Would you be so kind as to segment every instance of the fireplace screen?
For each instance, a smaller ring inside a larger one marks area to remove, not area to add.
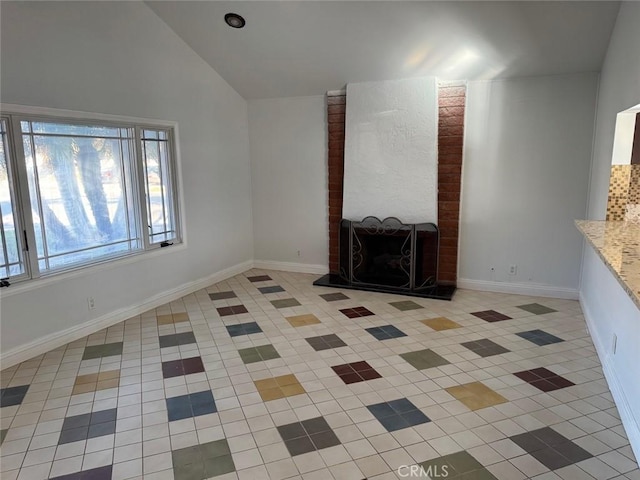
[[[394,217],[389,217],[382,221],[375,217],[367,217],[360,222],[342,219],[340,231],[340,273],[342,278],[354,286],[380,286],[407,291],[418,291],[435,287],[436,282],[439,235],[437,227],[433,223],[413,224],[404,224]]]

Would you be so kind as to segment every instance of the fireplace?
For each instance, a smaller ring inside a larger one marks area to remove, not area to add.
[[[439,237],[438,227],[434,223],[405,224],[395,217],[389,217],[383,220],[371,216],[359,221],[341,220],[339,234],[340,253],[339,260],[339,274],[327,274],[313,284],[317,285],[339,287],[409,295],[430,298],[451,299],[456,287],[437,285]]]

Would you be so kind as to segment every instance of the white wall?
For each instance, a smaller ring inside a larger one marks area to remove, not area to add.
[[[597,74],[585,74],[521,78],[505,80],[468,83],[467,98],[460,228],[459,285],[476,288],[575,297],[578,289],[582,240],[572,221],[585,216],[597,83]],[[517,264],[517,275],[509,275],[509,267]]]
[[[247,107],[246,102],[178,37],[143,2],[111,2],[61,3],[1,2],[1,102],[170,120],[179,122],[187,248],[170,251],[129,264],[114,264],[106,269],[88,269],[80,275],[24,292],[16,285],[1,293],[2,333],[1,346],[3,353],[44,336],[67,329],[126,307],[136,305],[157,294],[252,259],[252,236]],[[89,313],[86,299],[89,295],[95,297],[96,309]]]
[[[437,85],[434,77],[427,77],[392,81],[353,83],[347,85],[347,97],[345,133],[343,218],[359,221],[368,216],[375,216],[379,218],[396,217],[405,223],[437,222],[437,122]]]
[[[328,260],[327,158],[326,100],[323,96],[249,100],[249,120],[253,206],[253,227],[255,234],[254,256],[257,261],[286,262],[310,265],[310,269],[325,270]]]
[[[587,245],[582,263],[582,276],[580,290],[581,304],[589,325],[591,334],[601,359],[607,379],[621,414],[626,431],[637,459],[640,459],[640,358],[638,347],[640,336],[640,313],[596,254]],[[624,2],[621,7],[602,70],[597,108],[597,117],[591,173],[588,216],[592,219],[605,219],[609,178],[612,156],[616,114],[640,103],[640,37],[640,3]],[[612,338],[615,333],[618,339],[616,353],[612,356]]]

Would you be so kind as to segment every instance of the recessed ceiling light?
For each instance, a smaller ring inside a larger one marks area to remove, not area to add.
[[[225,21],[230,27],[239,29],[244,27],[246,22],[245,23],[245,19],[241,16],[235,13],[227,13],[224,18],[225,18]]]

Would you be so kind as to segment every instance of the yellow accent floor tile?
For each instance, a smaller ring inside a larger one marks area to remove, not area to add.
[[[98,380],[99,374],[95,373],[97,374],[90,374],[78,376],[75,381],[75,385],[80,385],[92,383],[96,383]]]
[[[301,394],[306,393],[303,387],[299,383],[292,385],[288,385],[281,387],[282,394],[286,397],[293,396]]]
[[[174,323],[173,318],[174,317],[170,314],[166,315],[158,315],[157,318],[157,323],[158,325],[162,325],[173,324]]]
[[[108,379],[110,380],[99,381],[97,384],[96,391],[104,390],[106,389],[113,388],[117,388],[119,385],[119,376],[118,378]]]
[[[189,318],[187,313],[181,312],[182,313],[177,313],[173,314],[173,323],[179,323],[189,321]]]
[[[287,321],[294,327],[299,327],[304,326],[321,323],[319,319],[315,315],[311,314],[300,315],[296,316],[286,317]]]
[[[157,315],[157,325],[165,325],[184,322],[189,321],[189,318],[187,313],[182,312],[182,313],[171,314]]]
[[[97,380],[98,382],[108,380],[115,379],[120,377],[120,370],[110,370],[112,371],[107,371],[99,373],[98,376]]]
[[[430,319],[422,320],[420,322],[434,330],[439,331],[450,329],[461,328],[461,325],[447,318],[443,317],[438,317]]]
[[[273,378],[267,378],[269,379],[258,380],[254,382],[254,383],[259,391],[278,387],[278,385],[275,379]]]
[[[259,390],[259,393],[263,401],[267,401],[279,399],[285,396],[280,388],[276,386],[276,388],[265,389],[263,390]]]
[[[306,393],[304,388],[293,374],[290,374],[281,376],[254,381],[254,383],[263,401],[268,401]]]
[[[85,384],[77,384],[73,387],[72,394],[73,395],[77,395],[86,393],[93,392],[96,390],[96,384],[94,383],[87,383]]]
[[[480,382],[473,382],[467,384],[446,388],[445,390],[451,395],[466,406],[472,411],[508,402],[507,399],[503,397],[485,385]]]
[[[290,375],[278,376],[280,377],[275,377],[276,383],[277,381],[278,386],[285,386],[289,385],[298,384],[299,383],[297,379],[294,374],[288,374]]]

